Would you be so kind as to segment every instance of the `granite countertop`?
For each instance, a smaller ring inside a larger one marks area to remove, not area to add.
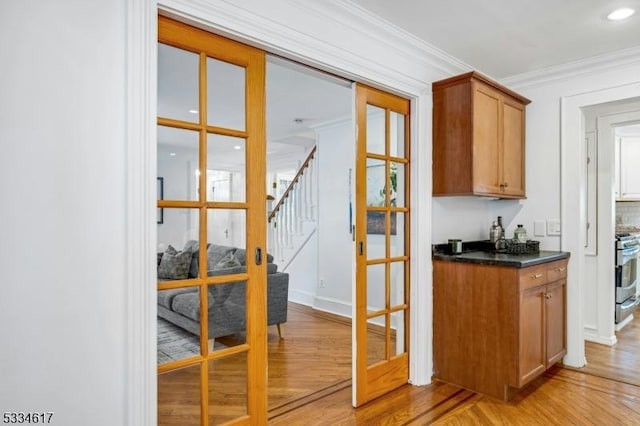
[[[518,254],[498,253],[490,251],[486,251],[486,242],[465,242],[463,245],[463,253],[459,254],[449,254],[447,244],[434,245],[433,250],[432,259],[442,261],[472,263],[523,268],[554,261],[569,258],[570,252],[554,251],[541,251],[537,253]]]

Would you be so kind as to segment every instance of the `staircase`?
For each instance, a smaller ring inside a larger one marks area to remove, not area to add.
[[[268,213],[268,232],[267,237],[268,252],[274,255],[276,263],[280,265],[279,270],[285,271],[316,231],[317,181],[317,173],[314,159],[316,152],[316,147],[314,146],[281,198]]]

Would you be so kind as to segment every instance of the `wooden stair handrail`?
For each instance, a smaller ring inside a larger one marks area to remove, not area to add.
[[[280,199],[271,212],[268,217],[268,223],[272,220],[284,201],[289,195],[292,190],[294,185],[295,185],[305,169],[309,166],[309,164],[314,157],[316,150],[316,146],[314,146],[304,162]]]

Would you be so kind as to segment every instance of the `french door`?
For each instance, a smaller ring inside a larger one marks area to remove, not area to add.
[[[158,257],[158,425],[266,424],[267,399],[266,394],[266,263],[262,261],[266,238],[265,133],[265,52],[163,17],[158,17],[158,241],[162,255]]]
[[[356,169],[356,221],[355,358],[356,363],[353,398],[354,406],[359,406],[408,382],[409,364],[409,234],[409,101],[405,99],[358,84],[356,88],[357,150]]]

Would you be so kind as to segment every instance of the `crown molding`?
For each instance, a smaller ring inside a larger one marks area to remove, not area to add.
[[[255,46],[270,52],[341,76],[377,86],[398,93],[418,95],[435,80],[471,70],[469,65],[382,19],[348,0],[329,0],[321,2],[309,0],[274,0],[268,3],[255,0],[236,2],[228,0],[159,0],[159,6],[162,13],[177,19],[187,20],[191,24]]]
[[[534,87],[579,77],[611,70],[633,64],[640,63],[640,46],[638,46],[584,59],[525,73],[519,74],[506,78],[500,79],[501,84],[520,89]]]
[[[323,18],[340,22],[354,30],[358,31],[368,38],[399,52],[406,58],[417,63],[421,66],[434,68],[446,75],[451,75],[472,70],[471,66],[440,49],[406,31],[349,0],[332,0],[326,3],[316,2],[305,3],[313,6],[317,11],[324,10]],[[342,14],[336,12],[341,9]]]

